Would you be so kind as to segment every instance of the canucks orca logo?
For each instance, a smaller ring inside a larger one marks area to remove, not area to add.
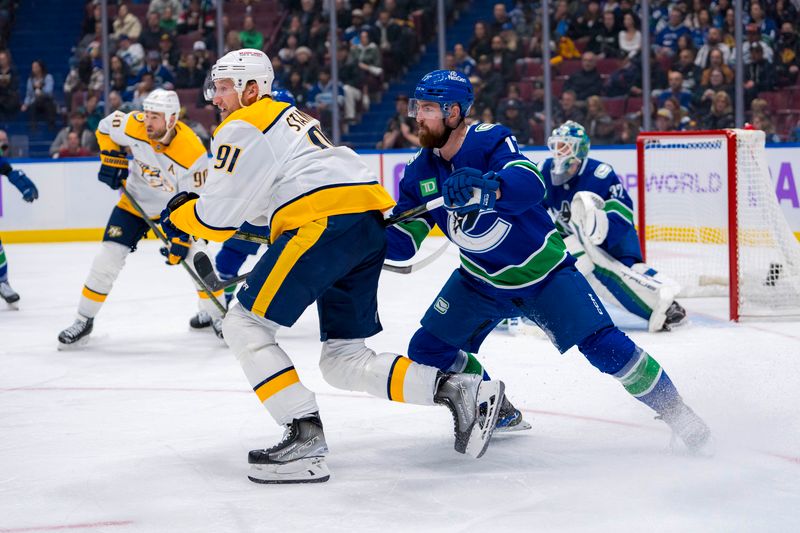
[[[448,213],[448,233],[451,240],[463,250],[475,253],[485,253],[499,246],[508,235],[512,227],[510,223],[500,218],[494,210],[476,211],[464,214],[459,214],[452,211]]]

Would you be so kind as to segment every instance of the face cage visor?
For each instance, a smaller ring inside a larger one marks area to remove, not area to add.
[[[408,107],[408,116],[412,118],[418,118],[426,119],[441,120],[448,116],[451,108],[455,103],[448,103],[442,104],[430,101],[414,99],[410,99]]]
[[[578,149],[579,139],[563,136],[551,136],[548,140],[548,148],[552,154],[553,162],[553,181],[554,185],[559,185],[564,183],[570,179],[573,175],[566,175],[569,168],[575,161],[580,162],[580,159],[575,155]]]

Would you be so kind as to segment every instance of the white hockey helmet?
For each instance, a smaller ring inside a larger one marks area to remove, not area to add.
[[[235,90],[238,95],[240,104],[244,105],[241,100],[242,94],[248,82],[252,80],[256,82],[258,91],[257,99],[270,94],[274,78],[274,71],[269,57],[262,51],[255,49],[240,49],[228,53],[218,60],[213,66],[204,88],[204,95],[208,101],[213,100],[216,91],[214,81],[225,79],[231,79]]]
[[[144,111],[164,113],[167,129],[170,130],[177,122],[180,111],[180,103],[179,98],[176,92],[162,89],[155,89],[146,97],[143,103],[143,107]],[[173,116],[175,117],[175,121],[169,126]]]

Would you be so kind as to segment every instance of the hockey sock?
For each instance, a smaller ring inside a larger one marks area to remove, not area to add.
[[[488,381],[490,378],[480,361],[471,353],[460,350],[453,364],[445,370],[451,372],[482,375],[484,381]]]
[[[0,243],[0,282],[7,281],[7,264],[6,257],[1,241]]]
[[[119,273],[124,266],[126,258],[130,252],[130,248],[117,242],[106,241],[101,244],[100,251],[94,260],[91,269],[84,285],[78,307],[78,312],[82,317],[92,318],[97,315],[108,295]]]

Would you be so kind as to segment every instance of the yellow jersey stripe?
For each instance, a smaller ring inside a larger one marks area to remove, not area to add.
[[[195,207],[198,199],[192,199],[179,207],[170,214],[169,219],[175,226],[193,236],[218,242],[222,242],[233,236],[236,231],[235,229],[215,228],[207,225],[201,221],[197,215]]]
[[[277,393],[293,384],[300,382],[299,377],[294,367],[289,367],[269,377],[254,388],[254,391],[262,403]]]
[[[404,402],[404,382],[407,371],[412,362],[409,358],[398,356],[393,363],[388,378],[388,399],[392,401]]]
[[[140,218],[143,218],[141,213],[135,208],[127,197],[128,196],[122,195],[116,206],[123,210]],[[154,221],[159,220],[160,217],[156,216],[149,219]]]
[[[110,135],[102,132],[98,129],[96,132],[96,137],[100,151],[123,151],[120,145],[112,140]]]
[[[272,243],[283,232],[298,228],[311,221],[335,215],[361,213],[375,210],[385,211],[395,206],[395,202],[384,188],[376,182],[371,183],[340,184],[315,190],[293,200],[275,210],[270,221]]]
[[[210,299],[206,292],[202,290],[197,290],[197,293],[200,299]],[[213,292],[213,296],[218,297],[222,295],[224,291],[220,289],[220,291]]]
[[[86,298],[99,303],[103,303],[107,298],[107,294],[103,294],[92,290],[86,286],[84,286],[82,292],[82,296]]]
[[[298,232],[288,241],[259,291],[253,304],[251,311],[258,316],[265,316],[270,304],[291,270],[299,259],[317,242],[327,227],[327,217],[308,223],[299,228]]]
[[[219,131],[228,123],[232,121],[239,120],[249,123],[264,133],[270,128],[291,105],[281,102],[276,102],[269,97],[265,97],[249,105],[238,109],[229,115],[214,131],[215,138]]]

